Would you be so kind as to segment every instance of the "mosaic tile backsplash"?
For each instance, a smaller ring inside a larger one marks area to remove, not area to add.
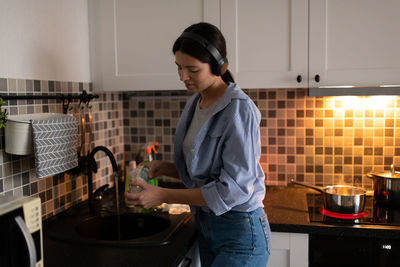
[[[393,96],[353,97],[307,97],[307,89],[253,89],[245,91],[257,105],[262,115],[262,120],[260,125],[262,150],[261,164],[266,174],[266,184],[271,185],[285,185],[292,179],[318,185],[326,185],[343,183],[366,187],[372,190],[372,181],[365,176],[367,172],[388,170],[393,162],[400,171],[400,97]],[[148,94],[134,93],[129,97],[125,96],[124,111],[125,151],[137,151],[139,144],[155,140],[160,142],[160,158],[169,160],[173,159],[173,137],[180,114],[187,98],[175,92],[168,97],[159,96],[159,91]]]
[[[381,171],[389,169],[391,162],[400,167],[400,97],[330,97],[316,98],[307,96],[307,89],[254,89],[245,90],[258,106],[262,115],[261,128],[262,157],[260,161],[266,174],[266,185],[285,185],[292,179],[318,185],[345,183],[372,188],[372,182],[365,176],[370,170]],[[145,143],[157,141],[160,143],[156,159],[173,160],[173,139],[176,125],[187,99],[186,91],[154,91],[154,92],[104,93],[93,92],[100,97],[90,102],[93,119],[92,134],[87,133],[85,137],[93,140],[89,149],[99,145],[104,145],[112,151],[121,165],[126,161],[139,159]],[[0,132],[2,140],[0,144],[0,195],[41,196],[44,217],[49,217],[87,198],[87,181],[85,176],[62,174],[41,179],[36,178],[33,156],[15,156],[4,153],[4,133],[3,128]],[[88,83],[0,78],[0,94],[42,94],[92,92],[91,87]],[[10,115],[46,112],[62,112],[62,103],[55,100],[12,100],[2,107],[7,109]],[[111,166],[104,154],[98,153],[96,159],[98,163],[99,171],[94,177],[94,189],[106,183],[114,184],[111,180]],[[81,111],[88,123],[89,109],[80,107],[78,101],[73,101],[68,112],[79,118]]]
[[[59,174],[54,176],[38,179],[36,175],[33,155],[23,156],[12,155],[5,153],[4,129],[0,129],[1,140],[0,147],[0,195],[29,196],[40,196],[42,203],[42,213],[45,218],[52,216],[83,200],[87,199],[87,178],[83,175],[77,175]],[[92,134],[89,133],[89,124],[85,123],[85,140],[92,140],[90,147],[86,144],[85,151],[99,145],[103,145],[109,148],[114,154],[118,163],[122,163],[123,142],[122,119],[122,95],[115,93],[103,93],[96,99],[90,102],[88,106],[79,104],[79,100],[74,100],[69,106],[68,113],[74,115],[79,120],[82,116],[89,123],[89,112],[93,117]],[[0,95],[9,94],[34,95],[59,94],[78,94],[84,90],[91,92],[90,84],[86,83],[15,79],[0,78]],[[10,100],[1,108],[6,110],[11,115],[38,113],[62,113],[62,103],[58,100]],[[111,165],[106,157],[100,151],[96,156],[98,171],[93,177],[94,189],[106,183],[113,185]],[[82,132],[79,134],[79,146],[82,139]]]

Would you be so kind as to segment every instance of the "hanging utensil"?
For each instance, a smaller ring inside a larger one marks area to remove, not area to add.
[[[87,150],[86,150],[88,155],[89,153],[91,148],[91,144],[93,139],[93,128],[92,119],[93,121],[92,112],[92,108],[91,104],[89,107],[89,103],[91,102],[87,102],[86,106],[88,115],[88,122],[89,120],[88,129],[88,135]]]
[[[86,152],[85,143],[85,137],[86,133],[85,126],[85,112],[84,114],[85,105],[82,105],[82,102],[80,101],[79,105],[79,109],[80,127],[81,145],[80,154],[78,154],[82,157],[84,157],[86,155],[85,150]]]

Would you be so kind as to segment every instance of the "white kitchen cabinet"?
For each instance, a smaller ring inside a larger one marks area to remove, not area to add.
[[[255,0],[251,1],[229,0],[221,0],[221,29],[227,41],[229,68],[238,84],[243,88],[248,88],[307,87],[308,58],[308,0]],[[296,81],[299,74],[302,78],[301,82]]]
[[[221,0],[221,29],[227,39],[230,68],[241,87],[246,88],[312,87],[345,85],[366,86],[371,86],[400,84],[400,15],[400,1],[396,0],[354,0],[350,1],[334,0],[259,0],[255,1]],[[295,81],[298,75],[302,76],[302,82]]]
[[[400,84],[400,0],[353,0],[349,1],[335,0],[310,0],[309,44],[309,87],[341,85],[371,86]],[[320,78],[320,82],[314,81],[317,74]]]
[[[114,91],[147,90],[184,89],[183,85],[178,76],[172,49],[173,43],[185,28],[194,23],[201,21],[207,21],[219,26],[219,2],[214,0],[146,0],[89,0],[89,17],[92,82],[95,90]]]
[[[96,90],[114,91],[184,89],[179,79],[171,50],[173,43],[182,31],[191,24],[201,21],[211,22],[220,28],[226,38],[228,52],[229,68],[238,84],[243,88],[297,88],[346,85],[363,86],[371,86],[400,84],[400,15],[400,0],[353,0],[349,1],[337,0],[254,0],[250,1],[230,0],[147,0],[89,0],[89,5],[92,81]],[[318,83],[315,78],[318,74]]]
[[[268,262],[267,267],[308,267],[308,234],[296,233],[272,232],[271,235],[271,254]]]

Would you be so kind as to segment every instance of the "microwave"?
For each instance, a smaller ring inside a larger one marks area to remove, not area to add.
[[[17,198],[15,197],[0,197],[0,266],[15,267],[19,266],[34,267],[43,267],[43,241],[42,224],[41,203],[40,198],[34,197]]]

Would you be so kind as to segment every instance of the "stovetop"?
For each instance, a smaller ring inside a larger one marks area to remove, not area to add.
[[[375,202],[372,196],[367,196],[364,210],[365,216],[361,218],[357,219],[339,219],[328,216],[322,214],[321,211],[323,207],[323,199],[322,194],[307,194],[307,199],[309,215],[310,222],[315,222],[331,224],[348,224],[355,225],[353,224],[368,225],[379,225],[400,226],[400,208],[391,207],[382,205],[375,203]]]

